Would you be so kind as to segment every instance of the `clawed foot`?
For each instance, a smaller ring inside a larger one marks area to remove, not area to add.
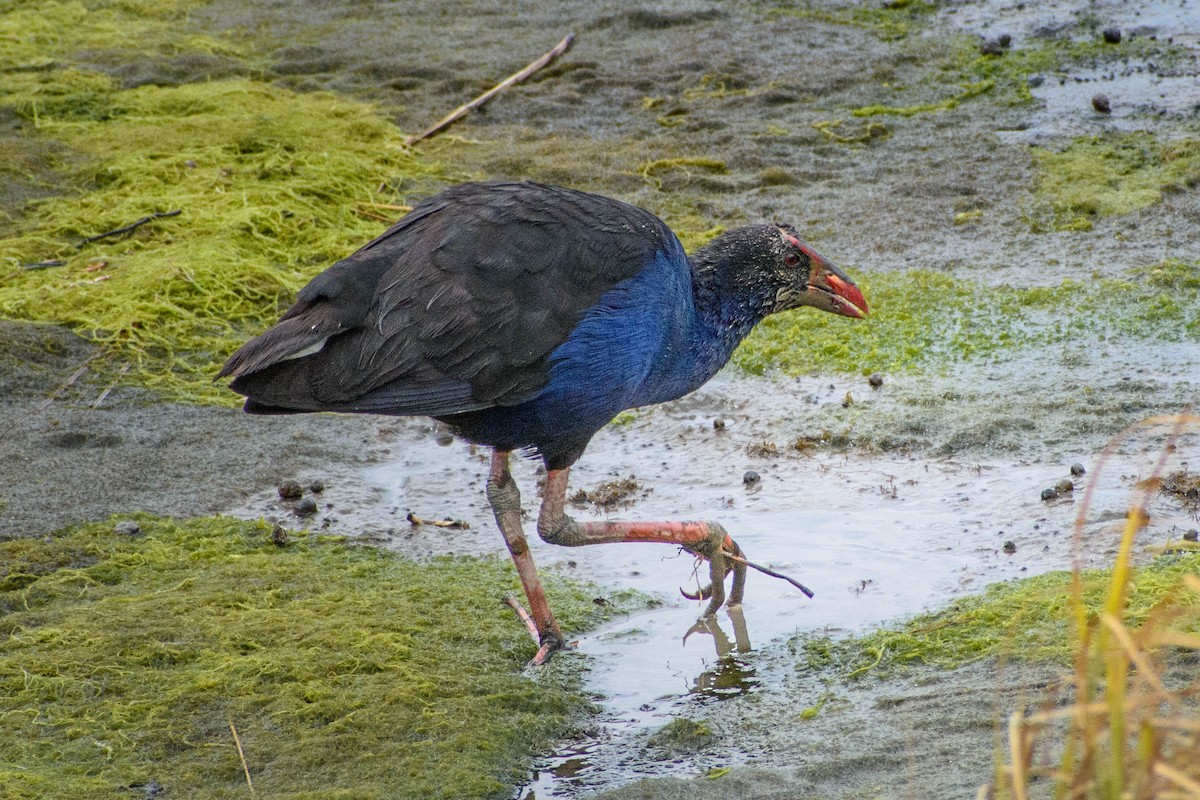
[[[692,600],[710,599],[709,604],[703,616],[711,618],[724,603],[731,607],[740,605],[744,595],[747,567],[742,550],[719,524],[709,523],[712,533],[707,541],[700,545],[686,548],[698,557],[708,559],[710,567],[710,583],[695,593],[680,589],[682,595]],[[734,575],[729,594],[725,594],[724,581],[731,571]]]
[[[545,663],[556,651],[572,648],[555,626],[549,626],[546,631],[539,631],[538,627],[530,615],[520,603],[514,597],[505,597],[503,602],[511,608],[522,622],[539,648],[536,654],[526,666],[539,666]]]

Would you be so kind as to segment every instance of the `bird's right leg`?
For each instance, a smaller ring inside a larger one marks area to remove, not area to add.
[[[539,649],[531,664],[540,665],[555,651],[565,646],[565,640],[552,613],[522,529],[520,495],[509,469],[509,451],[494,450],[487,483],[487,496],[523,586],[529,605]]]
[[[701,590],[700,595],[710,601],[704,615],[711,616],[725,603],[734,607],[742,602],[746,576],[746,565],[739,547],[719,524],[710,522],[633,522],[613,521],[580,523],[565,513],[565,504],[569,468],[548,471],[543,493],[543,500],[537,526],[540,537],[549,543],[570,547],[619,542],[653,542],[677,545],[710,562],[711,585]],[[723,580],[732,571],[734,576],[729,595],[725,594]]]

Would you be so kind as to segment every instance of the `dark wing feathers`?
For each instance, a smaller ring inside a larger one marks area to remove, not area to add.
[[[493,183],[458,185],[425,202],[375,240],[311,280],[279,323],[235,352],[220,374],[234,376],[231,387],[251,398],[247,410],[332,410],[441,416],[522,402],[538,394],[549,378],[548,358],[607,289],[651,264],[659,252],[679,253],[679,243],[663,222],[643,210],[597,195],[528,183]]]

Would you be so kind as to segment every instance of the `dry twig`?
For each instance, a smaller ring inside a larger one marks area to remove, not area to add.
[[[180,215],[182,210],[177,208],[177,210],[166,212],[158,212],[122,227],[83,239],[77,247],[80,249],[89,244],[102,239],[123,234],[132,232],[139,227],[156,219],[163,218],[174,217]]]
[[[72,385],[88,370],[90,362],[100,357],[102,353],[96,353],[86,359],[78,369],[62,383],[40,404],[31,412],[14,420],[6,427],[0,431],[0,438],[4,437],[17,425],[29,417],[42,411],[47,407],[61,394]]]
[[[231,718],[228,722],[244,772],[251,795],[255,795],[255,790],[254,786],[239,736]]]
[[[725,557],[767,575],[784,580],[792,585],[806,595],[810,599],[814,597],[814,593],[804,585],[792,578],[763,566],[756,564],[736,555],[724,551]]]
[[[115,387],[122,377],[128,372],[131,367],[131,363],[126,362],[119,371],[117,376],[102,392],[90,406],[91,410],[99,407]]]
[[[412,526],[418,526],[426,524],[441,528],[458,529],[469,529],[470,527],[466,521],[447,518],[439,520],[435,519],[425,519],[410,512],[406,515],[406,519]]]
[[[514,610],[517,616],[526,627],[534,640],[535,644],[540,643],[540,634],[536,625],[528,613],[519,601],[510,596],[503,598],[504,603]]]
[[[460,106],[424,131],[411,137],[406,141],[406,145],[410,146],[444,129],[473,110],[482,106],[503,90],[524,80],[553,61],[568,50],[574,38],[574,33],[568,33],[555,47],[527,66],[469,102]]]

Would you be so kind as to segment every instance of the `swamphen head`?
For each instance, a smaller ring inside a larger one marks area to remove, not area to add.
[[[709,304],[732,306],[728,311],[755,322],[769,314],[807,306],[852,318],[865,318],[869,310],[863,295],[851,278],[831,261],[801,240],[793,227],[786,224],[746,226],[727,232],[700,249],[691,257],[696,290]]]

